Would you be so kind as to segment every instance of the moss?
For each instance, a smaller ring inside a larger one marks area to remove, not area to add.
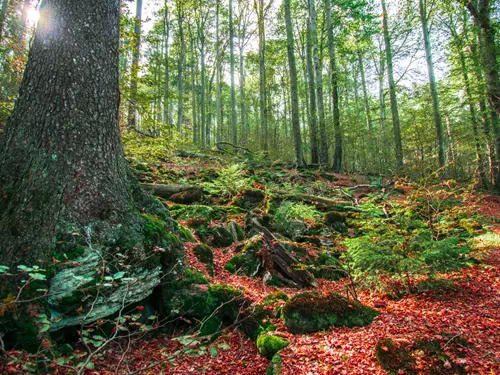
[[[256,235],[247,241],[244,246],[241,254],[235,256],[226,264],[225,269],[232,273],[237,273],[248,276],[253,276],[257,275],[260,269],[261,263],[261,258],[259,253],[263,245],[263,240],[261,235]]]
[[[196,258],[201,262],[205,264],[213,264],[214,257],[213,253],[211,249],[208,245],[204,244],[199,244],[193,248],[193,252]]]
[[[261,302],[265,305],[271,305],[279,301],[288,301],[289,299],[288,295],[285,292],[281,291],[277,291],[277,292],[267,295]]]
[[[340,279],[346,276],[343,265],[338,259],[338,254],[336,254],[327,250],[323,250],[313,261],[313,267],[312,272],[315,277],[323,278],[329,280],[335,281]]]
[[[196,242],[196,239],[188,228],[182,225],[179,225],[180,238],[185,242]]]
[[[454,343],[453,340],[455,336],[449,337],[451,335],[441,334],[442,340],[419,339],[413,342],[407,341],[395,342],[388,338],[383,338],[378,341],[375,348],[375,355],[380,366],[392,375],[403,373],[410,375],[415,375],[423,373],[433,375],[443,375],[447,374],[451,375],[467,373],[463,366],[454,362],[452,358],[444,351],[443,347],[452,352],[454,357],[464,355],[462,348],[467,345],[467,341],[459,337]],[[458,345],[461,351],[456,350]]]
[[[211,229],[211,233],[213,236],[213,242],[214,246],[221,247],[226,247],[231,245],[234,241],[233,234],[227,229],[223,226],[216,226]]]
[[[208,284],[208,282],[204,275],[199,271],[195,269],[191,268],[186,268],[184,271],[183,277],[181,281],[181,285],[188,286],[194,284]]]
[[[357,302],[352,301],[336,293],[331,293],[325,296],[319,294],[315,292],[306,292],[298,294],[288,301],[284,307],[283,312],[285,319],[285,323],[290,332],[295,333],[309,333],[326,330],[332,326],[336,327],[345,326],[349,327],[358,326],[365,326],[371,323],[378,314],[376,310],[372,309]]]
[[[411,356],[407,348],[408,344],[400,344],[396,345],[391,339],[385,338],[378,341],[375,348],[375,356],[380,366],[391,374],[397,374],[401,370],[406,373],[415,367],[415,361]]]
[[[211,336],[219,332],[223,326],[223,323],[221,318],[217,316],[212,316],[207,319],[203,321],[199,330],[199,335],[203,337],[204,336]]]
[[[276,329],[274,325],[270,323],[270,316],[269,312],[264,305],[259,304],[248,307],[243,313],[242,318],[241,329],[247,336],[253,340],[256,340],[259,335],[263,333],[272,331]]]
[[[265,335],[261,336],[257,339],[257,348],[260,354],[269,359],[271,359],[275,354],[289,345],[290,343],[289,341],[277,336],[269,336]]]
[[[278,375],[280,372],[282,367],[281,364],[282,356],[278,353],[272,357],[271,362],[266,371],[266,375]]]
[[[228,285],[222,284],[213,284],[209,286],[208,293],[207,305],[210,310],[213,311],[217,310],[217,314],[225,321],[229,324],[233,324],[240,315],[240,311],[250,304],[241,291]]]

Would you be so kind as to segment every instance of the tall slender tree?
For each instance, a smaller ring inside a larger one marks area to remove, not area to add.
[[[393,125],[395,146],[396,166],[399,169],[403,167],[403,155],[401,135],[399,112],[394,75],[392,51],[391,39],[389,31],[388,17],[386,5],[386,0],[381,0],[382,10],[382,16],[383,30],[385,45],[385,55],[387,63],[387,67],[389,84],[389,88],[391,108]]]
[[[289,67],[290,83],[291,107],[291,115],[293,134],[296,163],[300,166],[305,166],[305,162],[303,157],[300,124],[297,79],[297,72],[294,51],[295,53],[293,31],[291,17],[290,0],[284,0],[285,19],[287,39],[287,51]]]
[[[142,0],[136,0],[136,11],[134,23],[134,44],[131,70],[129,103],[128,116],[128,129],[135,129],[136,125],[137,101],[138,78],[140,54],[141,37],[142,29]]]
[[[439,166],[442,167],[446,164],[446,154],[445,150],[446,148],[443,133],[442,119],[440,109],[439,98],[434,70],[434,67],[432,51],[428,25],[428,17],[426,7],[426,0],[419,0],[419,9],[424,41],[424,46],[425,48],[430,90],[432,99],[434,120],[438,145],[438,156]]]

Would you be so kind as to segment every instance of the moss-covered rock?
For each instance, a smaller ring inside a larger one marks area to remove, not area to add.
[[[231,203],[233,205],[241,208],[247,210],[251,210],[255,208],[264,200],[265,196],[264,192],[260,190],[254,189],[247,189],[242,192],[234,197]]]
[[[247,336],[253,340],[256,340],[259,335],[266,332],[274,331],[277,328],[272,324],[270,322],[271,315],[269,310],[262,304],[254,304],[246,309],[242,314],[241,323],[241,329]]]
[[[277,302],[282,301],[287,302],[289,299],[288,295],[285,292],[281,291],[277,291],[266,296],[261,302],[265,305],[271,305]]]
[[[190,229],[182,225],[179,225],[180,238],[182,241],[191,243],[196,242],[196,240],[192,233]]]
[[[214,256],[212,250],[208,245],[204,244],[199,244],[193,248],[193,252],[195,256],[201,263],[205,264],[207,270],[210,275],[213,276],[214,264]]]
[[[265,357],[269,359],[273,358],[273,356],[281,350],[288,346],[290,342],[278,336],[267,335],[263,335],[257,338],[257,348],[260,354]]]
[[[213,236],[213,240],[212,242],[214,246],[219,247],[226,247],[232,245],[234,241],[233,235],[225,226],[221,225],[211,228],[210,232]]]
[[[327,295],[321,295],[315,292],[304,292],[296,295],[285,304],[283,311],[286,325],[290,332],[295,333],[309,333],[326,330],[331,327],[348,326],[346,327],[361,326],[365,326],[371,323],[378,314],[375,310],[356,302],[350,300],[336,293],[331,293]]]
[[[243,247],[241,254],[239,254],[230,259],[230,261],[225,265],[225,269],[230,272],[248,276],[256,276],[260,270],[261,262],[260,251],[263,245],[263,240],[262,235],[256,235],[247,241]]]
[[[402,340],[394,341],[389,338],[383,338],[378,341],[375,348],[375,355],[378,362],[382,368],[392,375],[404,373],[409,375],[428,374],[445,375],[466,374],[467,372],[463,365],[455,362],[452,357],[459,357],[464,355],[463,347],[467,345],[467,341],[460,337],[455,335],[450,335],[442,334],[441,341],[433,339],[419,339],[415,341]]]
[[[312,267],[311,271],[315,277],[321,278],[334,281],[345,277],[346,273],[344,270],[344,265],[339,261],[340,253],[327,249],[323,249],[312,261]]]

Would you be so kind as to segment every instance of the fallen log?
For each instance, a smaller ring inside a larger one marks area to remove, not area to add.
[[[148,192],[153,195],[165,199],[169,199],[177,203],[183,203],[188,204],[200,200],[203,194],[203,188],[198,186],[167,185],[158,184],[140,183],[141,187]]]
[[[266,249],[262,249],[265,253],[262,254],[264,273],[268,272],[278,278],[283,284],[296,288],[306,288],[315,287],[318,285],[312,274],[306,270],[297,268],[300,262],[289,253],[279,242],[272,232],[260,224],[256,217],[251,219],[251,225],[263,234],[267,247]]]
[[[329,210],[337,208],[337,206],[344,206],[349,205],[350,207],[353,203],[352,201],[340,200],[336,200],[328,198],[318,196],[299,193],[291,193],[286,191],[276,190],[272,190],[272,193],[279,195],[279,198],[286,200],[301,201],[312,205],[321,210]]]

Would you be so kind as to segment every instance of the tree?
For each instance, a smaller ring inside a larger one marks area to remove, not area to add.
[[[385,0],[381,0],[382,10],[383,31],[385,44],[385,53],[387,64],[390,99],[392,115],[394,134],[395,145],[396,165],[398,169],[403,168],[403,155],[402,146],[398,105],[396,93],[396,85],[394,77],[392,54],[392,49],[388,23],[388,18]]]
[[[298,98],[297,85],[297,73],[294,52],[294,44],[293,31],[291,19],[290,0],[284,0],[285,17],[287,40],[287,51],[289,66],[290,80],[292,125],[296,161],[299,166],[304,166],[305,162],[303,157],[301,136]]]
[[[500,116],[500,84],[499,67],[497,57],[495,39],[495,30],[491,22],[490,9],[491,5],[489,0],[475,0],[466,2],[466,7],[472,16],[479,33],[479,44],[487,88],[487,93],[490,105],[495,111],[497,116]],[[493,125],[496,141],[497,155],[500,150],[500,128],[498,121]],[[497,164],[495,167],[495,189],[500,190],[500,164],[497,159]]]
[[[342,136],[340,124],[339,91],[338,93],[338,75],[335,51],[335,43],[333,33],[333,26],[331,12],[331,4],[330,0],[325,0],[325,8],[327,21],[328,35],[328,45],[330,60],[331,87],[332,91],[333,120],[335,143],[333,162],[333,169],[336,173],[340,173],[342,162]]]
[[[229,33],[230,55],[230,63],[231,85],[231,120],[232,142],[234,145],[238,145],[237,138],[237,126],[236,122],[237,120],[236,103],[235,80],[235,65],[234,42],[234,33],[233,10],[233,0],[229,0]]]
[[[161,234],[157,239],[149,238],[145,230],[147,223],[156,222],[168,232],[176,230],[165,208],[158,202],[142,192],[123,155],[118,124],[119,88],[119,64],[120,0],[89,0],[85,1],[45,0],[42,5],[40,19],[14,111],[7,124],[6,133],[0,140],[0,263],[12,267],[20,264],[45,266],[50,263],[53,252],[61,242],[83,248],[85,252],[102,252],[103,257],[111,257],[116,249],[138,261],[144,269],[151,270],[160,268],[160,259],[153,255],[155,244],[166,248],[168,239]],[[13,289],[5,281],[1,286],[2,293]],[[140,300],[152,292],[150,288],[141,292]],[[161,223],[151,215],[157,215],[167,221]],[[92,315],[94,321],[102,316]],[[134,269],[125,272],[133,275]],[[133,292],[126,290],[125,297]],[[163,264],[171,263],[164,258]]]
[[[136,125],[137,97],[139,62],[140,56],[140,52],[142,21],[142,0],[137,0],[136,5],[136,11],[134,31],[134,47],[133,52],[131,72],[130,87],[130,100],[128,114],[128,125],[129,129],[134,129]]]
[[[439,99],[436,80],[434,70],[433,58],[429,32],[426,5],[424,0],[419,0],[419,8],[423,34],[429,80],[429,84],[432,98],[434,119],[438,144],[438,153],[439,167],[443,167],[446,163],[445,146],[445,141],[444,143],[442,120],[440,110]]]

